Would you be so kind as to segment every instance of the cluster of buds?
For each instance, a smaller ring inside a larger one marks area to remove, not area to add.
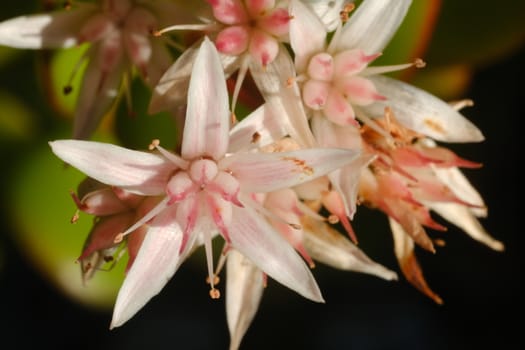
[[[413,251],[416,245],[432,253],[441,241],[431,239],[425,229],[442,231],[447,228],[431,217],[431,210],[497,251],[504,245],[490,236],[477,219],[486,215],[486,207],[477,191],[471,186],[459,168],[478,168],[481,164],[461,158],[437,142],[482,142],[483,134],[458,111],[470,101],[449,104],[423,90],[385,75],[390,72],[424,66],[423,60],[391,66],[373,66],[411,8],[411,0],[365,0],[357,7],[347,1],[275,0],[212,0],[191,2],[164,0],[102,0],[93,2],[68,3],[67,9],[46,14],[19,17],[0,23],[0,44],[23,48],[64,48],[85,43],[90,45],[82,59],[88,61],[79,93],[72,140],[57,140],[49,143],[56,156],[89,176],[72,196],[79,210],[96,217],[79,259],[84,281],[128,252],[127,274],[116,300],[111,328],[123,325],[160,291],[189,255],[203,245],[206,256],[211,298],[219,298],[218,275],[226,265],[226,309],[232,349],[237,349],[255,314],[269,277],[314,302],[325,301],[310,269],[318,262],[340,269],[366,273],[390,280],[398,279],[395,272],[370,259],[357,245],[358,235],[350,224],[360,205],[378,209],[388,216],[394,239],[396,256],[406,279],[439,304],[443,301],[427,284]],[[143,151],[88,140],[124,85],[137,74],[151,87],[150,112],[167,111],[183,121],[181,144],[169,151],[156,139]],[[223,239],[224,247],[219,262],[214,263],[212,240]],[[239,104],[251,111],[245,115],[237,112]],[[65,92],[72,90],[67,82]]]

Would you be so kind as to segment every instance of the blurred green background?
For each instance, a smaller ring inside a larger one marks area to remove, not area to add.
[[[522,104],[525,99],[525,27],[522,22],[525,11],[525,1],[505,0],[497,3],[471,0],[415,0],[406,21],[378,63],[404,63],[421,56],[428,63],[425,69],[401,73],[398,77],[426,89],[447,100],[471,98],[476,104],[462,112],[484,132],[486,140],[480,144],[450,145],[461,156],[484,164],[483,168],[465,172],[489,205],[489,217],[481,221],[489,232],[507,246],[503,254],[492,251],[453,227],[441,236],[448,244],[434,255],[418,250],[417,254],[431,288],[443,297],[445,305],[438,306],[415,290],[402,278],[397,282],[387,282],[370,276],[338,271],[320,265],[313,271],[327,301],[324,305],[315,304],[270,281],[258,314],[243,343],[243,349],[289,348],[314,349],[437,349],[508,348],[519,339],[518,321],[522,279],[519,249],[521,240],[518,230],[518,163],[522,160],[523,138],[518,135],[518,121],[524,117]],[[59,53],[26,51],[0,47],[0,158],[3,164],[1,176],[0,289],[2,342],[22,348],[32,346],[61,348],[134,349],[152,348],[227,349],[228,339],[223,299],[211,301],[204,280],[206,274],[203,256],[198,254],[185,263],[161,293],[122,328],[108,331],[113,302],[122,278],[125,261],[109,272],[102,272],[86,287],[81,285],[79,266],[75,263],[92,220],[85,214],[75,225],[68,223],[76,208],[69,194],[83,177],[76,170],[64,167],[51,153],[47,141],[69,137],[74,94],[65,98],[60,94],[80,48]],[[173,124],[167,115],[149,116],[145,114],[149,93],[139,81],[133,84],[133,118],[123,102],[117,107],[115,117],[106,119],[96,136],[136,148],[145,148],[151,139],[160,138],[169,145]],[[386,219],[383,215],[360,207],[354,223],[363,250],[375,260],[399,272]],[[2,3],[0,20],[42,10],[41,1]]]

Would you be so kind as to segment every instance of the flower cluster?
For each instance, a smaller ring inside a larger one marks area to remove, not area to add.
[[[116,263],[125,252],[129,255],[124,282],[117,297],[111,327],[122,326],[162,289],[184,261],[201,246],[205,249],[211,298],[219,298],[218,277],[223,264],[226,268],[226,309],[232,349],[237,349],[257,310],[268,277],[316,302],[325,301],[310,269],[318,262],[340,269],[363,272],[389,280],[397,279],[397,273],[375,262],[357,247],[358,235],[350,224],[360,205],[378,209],[388,215],[400,268],[407,280],[439,304],[442,300],[427,284],[414,254],[415,245],[434,253],[436,244],[425,229],[446,230],[431,215],[431,210],[496,251],[504,246],[484,231],[477,218],[486,216],[486,207],[477,191],[471,186],[459,168],[477,168],[481,164],[461,158],[437,142],[482,142],[483,134],[458,111],[470,101],[449,104],[420,89],[385,75],[393,71],[425,66],[422,60],[391,66],[374,65],[409,11],[411,0],[364,0],[357,8],[347,1],[269,0],[212,0],[191,2],[163,0],[104,0],[68,4],[67,9],[47,14],[18,17],[0,23],[0,44],[21,48],[64,48],[87,43],[88,48],[82,59],[87,62],[77,103],[72,139],[48,142],[55,155],[88,176],[72,196],[79,210],[97,217],[79,258],[85,283],[106,263]],[[149,112],[167,111],[183,116],[182,141],[174,150],[167,150],[155,139],[146,150],[136,150],[88,140],[114,102],[124,82],[138,75],[151,89]],[[212,240],[221,239],[225,244],[219,262],[214,262]],[[252,110],[246,116],[238,111],[239,105]]]

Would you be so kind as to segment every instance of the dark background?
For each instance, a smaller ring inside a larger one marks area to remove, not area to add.
[[[258,313],[242,344],[243,349],[522,349],[522,281],[521,257],[522,241],[518,221],[522,213],[518,197],[523,193],[517,167],[523,160],[523,139],[520,130],[525,94],[525,49],[478,70],[465,96],[473,99],[476,105],[463,111],[484,133],[487,140],[479,144],[452,146],[461,156],[485,164],[482,169],[465,172],[489,205],[489,217],[481,220],[487,230],[506,245],[505,253],[495,252],[450,225],[448,232],[440,234],[448,244],[433,255],[417,249],[417,254],[431,288],[444,299],[444,306],[437,305],[414,289],[401,277],[399,282],[388,282],[371,276],[339,271],[319,265],[314,272],[327,304],[314,304],[270,280]],[[66,298],[31,265],[7,233],[11,229],[8,219],[1,217],[0,241],[3,252],[0,277],[0,348],[146,349],[227,349],[229,343],[224,308],[224,298],[217,301],[210,300],[203,285],[204,263],[184,264],[164,290],[123,327],[109,331],[111,312],[96,311],[77,304]],[[393,252],[393,245],[386,219],[383,215],[361,208],[354,224],[362,249],[372,258],[399,273]]]

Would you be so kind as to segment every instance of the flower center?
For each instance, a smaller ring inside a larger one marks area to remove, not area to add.
[[[370,80],[360,75],[370,62],[379,55],[366,55],[362,50],[354,49],[340,52],[332,56],[326,52],[318,53],[311,58],[307,67],[307,78],[302,87],[304,104],[313,110],[322,110],[323,115],[331,121],[342,126],[356,124],[355,115],[352,105],[364,106],[384,98],[378,94],[374,85]]]

